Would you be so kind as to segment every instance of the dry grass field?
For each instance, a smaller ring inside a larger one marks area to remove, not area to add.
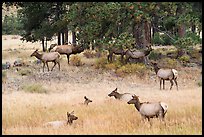
[[[187,135],[191,134],[202,135],[202,86],[197,86],[201,76],[201,68],[196,67],[192,68],[182,67],[178,70],[179,74],[178,81],[179,88],[178,92],[174,86],[170,92],[170,82],[166,80],[166,90],[159,90],[159,82],[157,78],[151,78],[147,75],[140,79],[135,75],[127,76],[123,78],[117,76],[111,71],[96,70],[93,66],[95,59],[85,58],[81,52],[80,56],[84,65],[80,66],[68,65],[66,56],[62,56],[61,63],[61,72],[56,66],[52,72],[47,72],[47,68],[42,73],[42,64],[37,65],[33,62],[37,59],[29,55],[37,48],[41,49],[40,43],[22,43],[19,36],[2,36],[2,62],[10,61],[12,65],[15,59],[20,58],[25,61],[28,66],[19,67],[19,70],[28,70],[31,72],[26,75],[20,75],[16,68],[12,67],[6,71],[6,81],[2,83],[2,135],[30,134],[35,135],[47,134],[51,135],[68,134],[81,134],[85,135],[90,134],[133,135],[131,134],[154,135],[164,135],[168,134],[173,135]],[[161,101],[166,102],[169,108],[165,118],[165,123],[160,122],[158,119],[152,119],[152,126],[146,121],[142,121],[141,116],[134,106],[107,96],[117,86],[118,92],[123,93],[127,92],[136,94],[144,101],[154,102]],[[73,110],[78,119],[71,126],[69,125],[55,129],[54,128],[42,127],[44,123],[57,120],[66,120],[67,116],[66,113]],[[94,101],[87,106],[81,104],[84,100],[84,95]],[[29,92],[29,88],[34,88],[44,93],[33,93]],[[36,87],[31,86],[36,85]]]

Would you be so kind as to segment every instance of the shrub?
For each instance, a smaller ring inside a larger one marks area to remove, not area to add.
[[[96,57],[96,53],[93,51],[89,50],[85,50],[83,53],[83,55],[87,58],[92,58]]]
[[[71,65],[78,66],[82,66],[83,65],[81,59],[78,55],[74,56],[70,59],[70,62],[73,64]]]
[[[197,83],[200,88],[202,85],[202,81],[200,81]]]
[[[96,60],[96,61],[95,65],[94,65],[96,69],[102,68],[103,69],[107,68],[106,67],[106,64],[108,64],[107,58],[103,57],[99,58]]]
[[[105,67],[106,69],[111,70],[115,70],[121,67],[122,65],[122,64],[119,58],[117,58],[117,60],[111,63],[106,64]]]
[[[158,64],[160,64],[162,68],[177,68],[178,64],[177,60],[175,59],[168,58],[164,58],[162,59],[157,62],[161,62]]]
[[[26,85],[22,86],[22,88],[25,92],[34,93],[48,93],[48,89],[47,91],[41,84],[29,84],[31,85]]]
[[[155,50],[154,50],[148,55],[150,56],[148,56],[150,60],[157,60],[161,58],[162,54],[162,53]]]
[[[153,40],[153,44],[164,45],[164,42],[162,38],[158,32],[154,34]]]
[[[138,76],[142,78],[146,73],[147,70],[146,66],[142,63],[138,63],[134,64],[127,64],[117,69],[116,72],[117,75],[123,77],[129,74],[137,74]]]
[[[185,64],[190,62],[190,56],[186,55],[182,55],[180,58],[179,56],[179,60],[183,63]]]

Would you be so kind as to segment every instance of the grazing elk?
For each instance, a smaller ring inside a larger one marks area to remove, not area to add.
[[[156,74],[160,80],[160,91],[161,89],[161,85],[163,80],[163,89],[165,89],[165,80],[169,80],[171,84],[170,90],[171,90],[173,85],[173,80],[175,83],[178,91],[178,82],[177,84],[178,71],[174,69],[167,69],[159,68],[157,62],[151,61],[152,66],[153,64],[154,70]]]
[[[113,61],[113,54],[120,55],[121,55],[121,60],[123,63],[123,59],[125,54],[125,50],[124,49],[112,48],[111,48],[107,51],[109,51],[109,53],[107,57],[108,61],[111,62]]]
[[[52,44],[49,49],[49,51],[54,51],[59,53],[63,55],[65,55],[63,54],[67,55],[68,65],[69,63],[69,57],[71,54],[75,54],[80,53],[83,51],[84,51],[84,49],[83,45],[60,45]]]
[[[31,57],[34,56],[38,59],[42,61],[43,63],[43,73],[44,71],[45,63],[47,66],[49,72],[49,69],[48,62],[54,62],[54,65],[51,70],[51,72],[57,63],[59,67],[59,71],[60,69],[60,54],[57,52],[42,53],[41,55],[38,51],[39,50],[35,50],[31,55]]]
[[[67,112],[67,120],[59,121],[53,121],[45,123],[43,126],[46,127],[58,128],[62,126],[69,125],[67,124],[71,125],[73,122],[73,121],[78,119],[78,117],[73,114],[74,112],[73,110],[71,113]]]
[[[147,57],[153,49],[152,49],[151,45],[149,45],[146,47],[148,48],[143,51],[141,51],[135,50],[137,51],[132,51],[129,49],[127,50],[125,54],[126,58],[126,64],[128,62],[130,58],[134,59],[138,59],[143,58],[145,64],[147,64]]]
[[[114,96],[116,98],[114,99],[122,100],[127,102],[132,99],[132,95],[134,94],[129,93],[125,93],[121,94],[117,92],[117,88],[114,90],[109,94],[107,95],[110,97]]]
[[[93,101],[91,100],[85,96],[84,95],[85,102],[84,100],[84,105],[89,105],[87,104]]]
[[[147,118],[149,122],[150,120],[150,118],[154,118],[155,117],[161,119],[163,121],[168,108],[168,105],[166,103],[162,102],[145,102],[141,103],[139,100],[139,97],[135,95],[133,95],[131,100],[126,103],[130,104],[134,104],[136,109],[138,110],[144,120],[146,118]]]

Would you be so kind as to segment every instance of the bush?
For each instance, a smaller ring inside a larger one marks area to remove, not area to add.
[[[71,65],[78,66],[82,66],[83,65],[80,57],[76,55],[74,56],[70,59],[70,62],[73,64]]]
[[[202,85],[202,81],[200,81],[197,83],[200,88]]]
[[[157,60],[161,58],[162,54],[162,53],[155,50],[154,50],[148,55],[150,56],[148,56],[150,60]]]
[[[30,85],[26,85],[21,88],[26,92],[33,93],[48,93],[48,89],[47,91],[41,84],[32,84]]]
[[[164,45],[164,42],[162,38],[158,32],[154,34],[153,40],[153,44]]]
[[[96,53],[94,53],[94,51],[89,50],[85,50],[83,53],[83,55],[87,58],[92,58],[96,57]]]
[[[122,66],[122,62],[119,60],[122,58],[117,58],[117,60],[111,63],[106,64],[105,67],[106,69],[111,70],[115,70],[121,67]]]
[[[179,56],[179,60],[184,63],[189,63],[190,61],[190,56],[186,55],[184,55],[180,57]]]
[[[134,64],[127,64],[121,67],[116,70],[116,74],[121,77],[123,77],[129,74],[136,74],[141,78],[145,75],[147,70],[146,66],[142,63],[138,63]]]
[[[164,58],[158,61],[159,62],[159,66],[160,64],[162,68],[169,68],[174,69],[172,68],[177,68],[178,64],[177,60],[175,59],[168,58]]]
[[[107,58],[103,57],[100,58],[99,57],[96,61],[95,65],[94,65],[96,69],[101,69],[99,68],[104,69],[106,68],[106,64],[108,64]]]

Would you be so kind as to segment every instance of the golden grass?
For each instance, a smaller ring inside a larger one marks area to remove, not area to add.
[[[6,135],[11,134],[49,134],[53,135],[64,134],[117,134],[146,134],[177,134],[181,135],[190,134],[202,134],[202,88],[197,85],[200,75],[201,77],[200,69],[196,68],[178,68],[179,74],[178,81],[179,87],[179,91],[173,86],[172,91],[169,90],[170,82],[166,82],[166,90],[159,90],[159,83],[158,79],[150,79],[147,74],[142,80],[135,75],[131,75],[124,78],[116,77],[111,72],[94,70],[95,58],[88,59],[79,54],[82,60],[85,65],[77,67],[67,63],[66,56],[62,56],[61,67],[61,71],[58,71],[57,66],[49,75],[53,76],[47,80],[35,81],[35,84],[40,84],[49,91],[49,94],[26,93],[21,89],[17,91],[9,89],[2,83],[4,88],[2,91],[2,134]],[[151,102],[160,101],[166,102],[169,106],[169,108],[165,118],[166,124],[162,123],[157,119],[152,119],[152,126],[150,127],[149,123],[141,120],[141,117],[133,105],[129,105],[125,102],[121,102],[107,96],[116,87],[118,87],[118,92],[123,93],[127,92],[139,95],[142,101],[147,101]],[[70,112],[74,109],[75,115],[79,117],[71,126],[65,126],[58,129],[47,128],[42,126],[46,122],[58,120],[66,120],[66,111]],[[20,49],[18,54],[10,54],[3,50],[3,60],[15,59],[17,56],[23,58],[27,61],[35,59],[28,57],[33,50],[28,48],[29,44],[28,43],[27,49]],[[35,65],[30,62],[28,69],[32,69],[32,75],[35,74],[41,76],[48,73],[41,73],[42,69],[42,65]],[[28,77],[19,75],[13,69],[7,70],[7,77],[15,79],[20,78],[22,79]],[[83,103],[85,95],[94,101],[87,106],[82,105],[79,103]],[[63,75],[62,79],[67,78],[77,79],[79,82],[65,80],[51,79],[58,76],[59,73],[59,76]],[[30,77],[30,81],[22,82],[22,86],[25,84],[32,84],[32,77]],[[8,44],[10,49],[17,48],[14,43]],[[5,50],[5,39],[3,43]],[[10,40],[7,37],[7,42]]]
[[[160,96],[156,95],[155,96],[146,96],[151,102],[159,99],[157,98],[163,98],[163,101],[168,103],[169,107],[166,117],[166,126],[157,119],[152,119],[153,126],[151,128],[149,124],[150,123],[142,121],[140,115],[133,105],[129,105],[124,102],[117,101],[113,98],[105,98],[102,100],[97,100],[97,97],[92,96],[94,102],[90,103],[89,106],[85,106],[78,103],[83,101],[81,97],[70,98],[68,93],[39,94],[28,94],[22,92],[9,94],[3,94],[3,117],[2,126],[4,130],[3,134],[202,134],[202,119],[201,96],[201,90],[199,87],[198,89],[168,93],[163,93],[167,95]],[[63,127],[59,129],[48,129],[42,126],[45,123],[49,121],[60,120],[65,120],[67,111],[71,112],[73,110],[75,111],[75,115],[80,118],[74,122],[72,126]],[[153,98],[155,98],[151,100],[150,97]],[[147,100],[145,97],[143,100]]]

